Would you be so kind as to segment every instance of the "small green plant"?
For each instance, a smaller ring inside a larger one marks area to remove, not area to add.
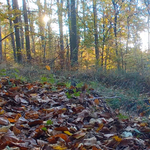
[[[47,78],[44,74],[40,79],[42,83],[47,82],[53,84],[56,82],[52,74],[48,77]]]
[[[73,94],[70,94],[68,91],[66,94],[67,98],[69,98],[69,99],[73,97],[71,95]]]
[[[1,69],[0,72],[0,76],[6,76],[6,69]]]
[[[42,75],[41,79],[40,79],[42,83],[47,82],[48,81],[47,77],[43,76]]]
[[[51,120],[47,120],[46,125],[52,125],[53,123],[53,121]]]
[[[125,119],[129,119],[129,117],[120,113],[120,114],[116,116],[121,120]]]
[[[47,128],[45,127],[42,128],[43,131],[47,131]]]
[[[79,88],[81,88],[83,86],[83,82],[79,82],[81,83],[77,83],[76,87]]]
[[[50,78],[48,79],[49,83],[54,84],[55,82],[55,78],[54,80],[53,74],[50,74]]]
[[[77,97],[81,95],[80,94],[81,92],[79,90],[77,93],[76,91],[73,95]]]
[[[71,86],[71,82],[67,82],[66,85],[67,88],[70,88]]]
[[[20,74],[20,71],[19,70],[15,68],[13,73],[11,73],[14,78],[17,79],[21,80],[22,81],[27,81],[26,77],[20,76],[19,72]]]
[[[78,97],[79,96],[80,96],[81,91],[79,91],[77,92],[76,88],[74,89],[72,89],[72,93],[68,92],[70,91],[66,92],[67,99],[68,98],[72,98],[72,96]]]

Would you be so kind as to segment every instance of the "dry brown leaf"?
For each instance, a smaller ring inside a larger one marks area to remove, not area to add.
[[[83,131],[79,131],[74,134],[73,135],[74,138],[79,139],[85,136],[87,134]]]
[[[14,126],[13,127],[13,131],[15,135],[17,135],[21,133],[21,130]]]

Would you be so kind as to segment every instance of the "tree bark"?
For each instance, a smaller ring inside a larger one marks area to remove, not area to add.
[[[15,35],[11,34],[11,42],[13,50],[14,59],[15,63],[17,61],[16,54],[16,48],[15,43],[14,36]],[[12,19],[11,21],[12,16],[13,15],[9,14],[9,18],[10,30],[11,32],[15,31],[13,30]],[[9,12],[11,9],[11,7],[10,2],[11,1],[7,0],[8,10]]]
[[[61,0],[61,2],[58,0],[57,0],[58,14],[59,29],[60,37],[60,48],[61,50],[60,55],[61,53],[60,61],[61,69],[65,68],[64,67],[64,49],[63,34],[63,27],[62,14],[63,4],[63,0]]]
[[[17,61],[18,63],[22,63],[22,59],[21,48],[20,37],[19,28],[19,24],[18,26],[19,22],[18,13],[15,12],[15,18],[14,23],[15,33],[16,41],[17,55]],[[12,0],[13,8],[14,11],[19,10],[18,4],[17,0]]]
[[[23,6],[24,16],[25,28],[25,32],[26,46],[26,53],[28,61],[32,60],[31,59],[30,45],[29,32],[28,18],[26,5],[26,1],[24,0],[23,1]]]
[[[96,0],[93,0],[93,7],[94,21],[93,19],[94,23],[94,30],[95,44],[95,48],[96,62],[96,68],[99,64],[99,50],[98,41],[98,37],[97,24],[97,11],[96,4]]]
[[[118,2],[114,1],[116,0],[112,0],[113,5],[115,14],[114,15],[114,29],[115,43],[116,59],[117,61],[117,69],[120,70],[120,58],[118,50],[118,42],[117,39],[118,41],[117,36],[117,25],[118,19],[117,21],[119,11],[117,5],[120,5],[116,3]]]
[[[30,26],[30,30],[31,40],[32,46],[31,50],[34,54],[35,57],[36,53],[35,50],[35,45],[34,32],[33,18],[33,14],[30,13],[30,9],[29,12],[30,17],[29,20],[30,24],[29,22]]]
[[[71,39],[70,43],[71,57],[70,55],[71,62],[71,66],[73,67],[78,65],[78,44],[77,33],[77,29],[76,16],[75,1],[76,0],[71,0],[71,31],[70,35],[71,35],[70,41]]]
[[[2,42],[0,42],[0,62],[2,62]],[[2,39],[1,26],[0,24],[0,41]],[[0,22],[1,24],[1,20]]]
[[[42,13],[40,0],[37,0],[39,13],[39,24],[40,34],[42,46],[43,56],[43,61],[44,63],[46,58],[45,57],[45,43],[44,30],[44,24],[42,19],[43,19]]]

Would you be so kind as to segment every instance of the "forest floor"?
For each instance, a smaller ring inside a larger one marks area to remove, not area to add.
[[[149,111],[149,100],[142,94],[137,96],[137,95],[129,90],[119,89],[111,87],[107,87],[96,81],[92,80],[85,81],[69,75],[57,75],[55,76],[46,70],[41,70],[30,68],[31,70],[24,69],[22,70],[14,68],[12,69],[8,69],[1,69],[0,74],[1,74],[0,83],[0,145],[1,149],[10,150],[18,149],[23,150],[33,149],[40,150],[48,150],[50,149],[59,150],[129,150],[133,149],[140,150],[146,150],[150,149],[150,127],[149,116],[145,114]]]

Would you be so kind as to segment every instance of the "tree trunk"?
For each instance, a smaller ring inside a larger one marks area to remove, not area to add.
[[[2,62],[2,40],[0,43],[0,62]],[[2,39],[1,26],[1,20],[0,23],[0,41]]]
[[[71,49],[71,8],[70,1],[71,0],[67,0],[67,4],[68,14],[68,21],[69,27],[68,25],[69,31],[69,38],[70,44],[69,43],[68,48],[70,46]],[[70,60],[70,57],[68,59]],[[71,52],[71,50],[70,51],[71,54]],[[70,56],[72,55],[70,54],[71,55]]]
[[[19,22],[18,13],[15,13],[14,27],[15,29],[16,45],[17,51],[17,61],[18,63],[22,63],[22,59],[21,48],[20,37],[19,28],[19,24],[18,26]],[[20,10],[18,8],[18,4],[17,0],[12,0],[13,8],[13,10]]]
[[[62,14],[63,4],[63,0],[61,0],[61,2],[58,0],[57,0],[58,14],[59,29],[60,37],[60,45],[61,53],[60,51],[61,56],[60,57],[60,61],[61,69],[65,68],[64,67],[64,49],[63,34],[63,27]]]
[[[19,16],[20,28],[20,33],[21,37],[20,35],[21,39],[21,49],[24,50],[24,31],[22,25],[23,24],[22,21],[21,15]],[[19,9],[19,8],[18,7],[18,9]]]
[[[118,6],[117,2],[114,1],[116,0],[112,0],[113,5],[115,14],[114,15],[114,29],[115,43],[115,47],[116,55],[117,65],[117,69],[120,70],[120,58],[118,50],[118,46],[117,35],[117,23],[118,19],[117,21],[119,11],[118,8],[117,4]]]
[[[30,24],[29,22],[30,26],[30,33],[31,37],[32,47],[31,49],[34,54],[35,57],[36,54],[35,49],[35,45],[34,32],[33,18],[33,14],[30,13],[30,10],[29,12],[30,18],[29,20]]]
[[[148,52],[150,55],[150,12],[148,15]]]
[[[103,11],[103,34],[102,47],[101,60],[101,65],[103,69],[104,56],[102,55],[104,55],[104,51],[105,41],[105,21],[104,12],[104,8]]]
[[[76,16],[75,1],[76,0],[71,0],[71,30],[70,34],[71,36],[70,41],[71,39],[70,44],[71,55],[70,57],[71,61],[71,65],[72,67],[76,66],[77,68],[78,62],[78,44],[77,33],[77,29]]]
[[[94,21],[94,30],[95,44],[95,48],[96,62],[96,68],[99,64],[99,50],[98,41],[98,37],[97,24],[97,11],[96,4],[96,0],[93,0],[93,7]]]
[[[13,50],[14,59],[15,63],[17,61],[16,54],[16,49],[14,37],[14,34],[11,34],[11,42]],[[12,19],[11,21],[12,16],[13,15],[9,14],[8,13],[9,17],[10,31],[13,32],[14,31],[13,28],[12,23]],[[9,12],[11,8],[10,4],[10,2],[11,1],[7,0],[8,10]]]
[[[23,6],[24,16],[25,28],[25,32],[26,46],[26,53],[28,61],[32,60],[31,59],[30,45],[29,32],[28,19],[27,11],[26,4],[25,0],[23,0]]]
[[[45,43],[44,30],[44,24],[42,19],[43,19],[42,13],[40,0],[37,0],[39,13],[39,25],[41,40],[42,45],[43,57],[43,61],[44,63],[46,58],[45,57]]]

